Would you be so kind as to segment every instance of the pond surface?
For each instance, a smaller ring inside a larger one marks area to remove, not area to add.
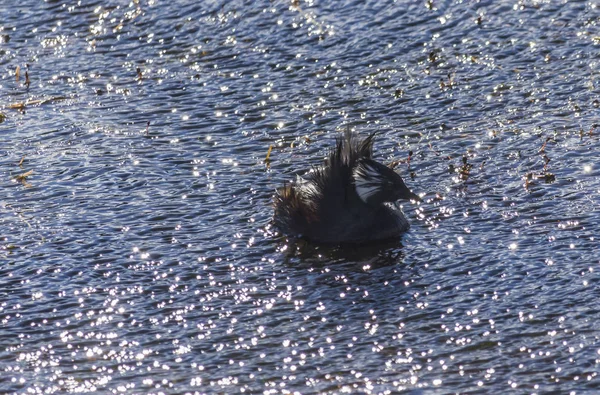
[[[317,393],[594,393],[600,386],[600,205],[600,87],[600,12],[597,1],[281,1],[85,0],[74,2],[26,0],[0,8],[0,393],[19,393]],[[323,247],[285,239],[270,226],[274,189],[322,162],[335,140],[348,126],[363,135],[378,131],[374,157],[385,163],[399,161],[396,169],[425,202],[403,205],[412,227],[400,240],[369,247]]]

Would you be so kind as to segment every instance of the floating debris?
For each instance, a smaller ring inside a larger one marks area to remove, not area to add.
[[[446,81],[442,78],[439,85],[441,90],[443,91],[447,89],[453,89],[456,85],[454,79],[454,74],[452,73],[448,73],[447,77],[447,81]]]
[[[428,144],[428,145],[431,151],[433,151],[436,156],[440,156],[441,153],[440,152],[435,150],[432,145],[430,141]]]
[[[20,66],[17,66],[15,72],[15,78],[17,83],[19,82],[20,74]]]
[[[21,182],[25,187],[31,187],[32,185],[27,182],[27,177],[31,175],[33,172],[33,170],[29,170],[29,171],[15,177],[15,179],[17,182]]]
[[[409,149],[408,156],[406,159],[400,159],[393,161],[387,165],[390,169],[395,169],[399,164],[403,163],[407,163],[409,168],[410,166],[411,159],[413,155],[413,151]]]
[[[462,164],[458,167],[453,164],[454,163],[449,163],[448,168],[450,174],[458,173],[460,179],[465,181],[469,178],[470,172],[474,165],[468,163],[468,158],[466,154],[462,158]],[[446,159],[450,160],[453,158],[449,157]]]
[[[46,104],[46,103],[58,101],[62,100],[66,100],[68,98],[65,96],[54,96],[56,97],[52,97],[44,99],[29,100],[29,99],[24,102],[13,103],[8,105],[7,108],[11,109],[22,110],[26,108],[27,106],[38,105]]]
[[[428,61],[431,63],[436,63],[439,59],[437,54],[436,51],[433,51],[429,53],[428,57]]]
[[[15,178],[16,181],[20,181],[27,180],[25,179],[33,173],[33,170],[30,170],[22,174],[15,177]]]
[[[24,167],[22,165],[26,156],[27,155],[23,155],[21,159],[18,164],[19,167],[22,168]]]
[[[469,177],[470,173],[471,170],[473,166],[472,165],[468,163],[468,159],[466,155],[463,155],[462,160],[463,164],[460,168],[459,172],[462,179],[465,180]]]
[[[541,173],[530,172],[524,175],[524,187],[527,191],[531,185],[535,183],[535,181],[542,181],[546,183],[552,183],[556,181],[556,176],[552,173],[548,171],[548,165],[551,160],[545,153],[541,156],[544,160],[544,164],[543,169]],[[545,142],[549,141],[550,138]]]
[[[527,191],[531,185],[535,184],[535,181],[543,181],[546,183],[552,183],[556,180],[556,176],[552,173],[548,172],[541,174],[536,174],[532,172],[525,174],[524,178],[525,184],[524,182],[524,187]]]
[[[18,103],[14,103],[9,105],[7,108],[12,109],[22,110],[26,107],[26,103],[24,102],[20,102]]]
[[[548,156],[544,154],[543,157],[543,158],[545,161],[545,163],[543,169],[544,173],[547,173],[547,170],[548,164],[551,160]]]
[[[270,157],[273,147],[271,144],[268,149],[268,151],[264,160],[264,163],[268,164],[266,165],[270,164],[271,160]]]
[[[545,141],[542,146],[538,152],[540,153],[544,153],[546,148],[547,143],[550,141],[555,141],[553,137],[547,137]]]

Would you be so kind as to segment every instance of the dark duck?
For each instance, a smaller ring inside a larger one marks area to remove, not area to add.
[[[327,158],[324,166],[312,169],[304,178],[298,177],[295,182],[285,185],[277,190],[274,203],[274,224],[285,234],[320,243],[367,243],[396,238],[409,229],[409,224],[401,210],[392,204],[401,199],[407,200],[422,201],[419,197],[408,189],[400,175],[388,167],[372,159],[374,133],[361,140],[354,134],[347,131],[343,138],[338,139],[336,145]]]

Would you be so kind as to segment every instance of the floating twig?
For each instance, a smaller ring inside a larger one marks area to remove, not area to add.
[[[22,174],[15,177],[15,178],[16,181],[20,181],[27,180],[25,179],[33,173],[33,170],[30,170]]]
[[[542,146],[538,152],[540,153],[544,153],[545,151],[546,146],[549,141],[553,141],[555,140],[551,137],[547,137],[545,141]]]
[[[432,145],[430,141],[428,144],[429,148],[433,151],[436,156],[439,156],[440,154],[440,152],[435,150]]]
[[[22,183],[25,187],[31,187],[31,184],[27,183],[27,177],[31,175],[33,172],[33,170],[29,170],[29,171],[15,177],[15,180]]]
[[[544,153],[543,158],[545,161],[545,163],[543,169],[544,173],[548,173],[547,172],[548,163],[552,160],[545,154]]]
[[[268,151],[264,160],[264,163],[269,164],[271,160],[270,157],[273,147],[271,144],[268,149]]]
[[[14,103],[9,105],[7,108],[12,109],[14,109],[21,110],[25,108],[26,104],[25,102],[21,102],[17,103]]]
[[[390,169],[395,169],[399,164],[403,163],[407,163],[409,168],[410,166],[411,159],[413,155],[413,151],[411,150],[409,150],[408,157],[405,159],[401,159],[395,160],[391,162],[387,165]]]
[[[13,103],[8,105],[7,108],[11,109],[22,110],[26,107],[28,106],[35,105],[40,105],[45,104],[51,102],[62,100],[66,100],[68,98],[64,96],[54,96],[56,97],[52,97],[44,99],[29,100],[29,99],[24,102]]]

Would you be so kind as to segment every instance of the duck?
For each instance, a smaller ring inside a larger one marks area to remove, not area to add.
[[[362,139],[355,133],[347,131],[342,137],[338,137],[323,166],[314,167],[303,177],[297,176],[296,180],[277,189],[274,198],[273,224],[285,235],[323,244],[362,244],[389,240],[399,237],[410,228],[410,224],[400,208],[395,203],[399,200],[422,202],[421,198],[409,189],[399,174],[389,167],[373,159],[373,145],[375,137],[375,132]]]

